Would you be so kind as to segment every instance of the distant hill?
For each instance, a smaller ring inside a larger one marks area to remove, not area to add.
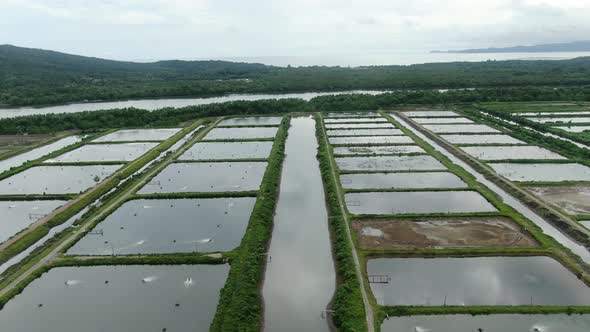
[[[547,44],[524,46],[518,46],[498,48],[473,49],[440,51],[440,50],[431,51],[431,53],[524,53],[547,52],[590,52],[590,41],[574,41],[576,42]]]

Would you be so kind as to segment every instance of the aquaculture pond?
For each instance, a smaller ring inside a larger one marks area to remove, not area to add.
[[[337,164],[340,170],[353,171],[405,171],[428,170],[445,170],[446,168],[439,161],[432,157],[427,155],[419,155],[417,156],[382,156],[360,157],[341,157],[335,158]]]
[[[231,159],[269,158],[270,153],[273,145],[273,141],[247,141],[245,142],[202,142],[195,144],[179,157],[179,160],[208,160]]]
[[[442,124],[440,125],[423,125],[423,127],[436,133],[499,133],[500,131],[485,125],[475,124],[460,124],[456,125],[448,124]]]
[[[344,123],[339,124],[325,124],[325,128],[329,130],[332,129],[363,129],[386,128],[395,128],[395,126],[391,123]]]
[[[499,315],[444,315],[422,316],[392,317],[384,321],[381,327],[381,332],[465,332],[480,331],[485,332],[489,331],[508,332],[516,331],[529,332],[577,332],[590,331],[590,315],[570,315],[564,314],[540,315],[508,314],[501,314]]]
[[[106,135],[94,140],[94,142],[105,142],[128,141],[163,141],[169,138],[181,130],[181,128],[161,128],[159,129],[131,129],[119,130],[110,134]]]
[[[418,118],[412,119],[416,122],[422,124],[448,124],[452,123],[461,124],[468,124],[473,123],[473,121],[469,119],[461,117],[449,117],[447,118]]]
[[[48,163],[63,162],[67,163],[74,162],[101,162],[124,161],[131,161],[136,159],[159,144],[146,142],[144,143],[129,143],[107,144],[86,144],[74,150],[65,153],[52,159],[45,161]]]
[[[262,180],[267,164],[266,162],[202,162],[197,163],[175,163],[171,164],[155,177],[138,192],[140,194],[186,192],[225,192],[258,190]]]
[[[544,123],[590,123],[590,117],[545,117],[539,117],[535,118],[527,118],[530,120],[535,122]]]
[[[122,166],[120,165],[89,165],[85,166],[36,166],[19,173],[0,181],[0,195],[54,194],[80,193],[102,181]]]
[[[450,134],[448,135],[440,135],[440,137],[453,144],[527,144],[524,142],[507,135],[499,134],[477,135],[479,134]]]
[[[283,119],[280,117],[241,117],[239,118],[231,118],[223,120],[218,123],[219,126],[245,126],[252,125],[250,126],[263,125],[279,125]]]
[[[198,265],[116,266],[70,267],[55,268],[44,274],[24,289],[23,293],[10,300],[0,312],[0,323],[4,330],[16,332],[44,331],[48,332],[79,331],[91,332],[118,331],[142,332],[147,331],[187,331],[188,326],[193,331],[208,331],[216,310],[220,290],[224,285],[229,269],[229,265]]]
[[[463,147],[462,149],[467,153],[476,158],[484,160],[497,160],[520,159],[566,159],[566,158],[558,154],[547,149],[536,146],[473,146],[471,147]]]
[[[398,129],[357,129],[349,130],[345,129],[337,130],[329,130],[326,132],[328,136],[372,136],[403,135],[402,131]]]
[[[182,199],[165,199],[149,200],[141,199],[128,201],[95,227],[93,231],[85,236],[69,250],[67,254],[78,255],[117,255],[186,252],[207,252],[228,251],[238,247],[247,226],[256,198],[252,197],[242,198]]]
[[[463,306],[490,305],[561,305],[590,305],[590,288],[554,259],[542,256],[536,257],[508,257],[448,258],[381,258],[367,260],[367,275],[379,275],[388,277],[388,283],[371,283],[371,288],[378,303],[382,305],[407,305],[430,306],[455,305]]]
[[[57,200],[38,200],[36,201],[0,201],[0,217],[1,221],[0,234],[0,243],[4,242],[36,221],[42,218],[49,213],[65,203],[65,201]]]
[[[499,174],[513,181],[549,182],[576,181],[590,181],[590,168],[584,165],[572,163],[570,164],[548,164],[544,163],[538,164],[526,164],[504,163],[490,163],[489,165]]]
[[[272,238],[267,257],[267,264],[262,294],[264,299],[264,331],[330,331],[327,320],[322,318],[334,293],[336,279],[333,262],[324,192],[316,154],[318,145],[315,134],[315,121],[311,118],[292,118],[286,145],[286,156],[283,166],[279,198],[275,216]]]
[[[527,186],[526,189],[532,192],[543,200],[557,206],[567,213],[574,215],[590,215],[590,185],[567,185],[563,186],[553,185],[548,186]]]
[[[278,127],[239,127],[235,128],[215,128],[210,131],[203,139],[207,140],[240,139],[268,138],[274,138],[278,130]]]
[[[419,172],[415,173],[382,173],[344,174],[340,175],[340,181],[343,188],[350,189],[389,189],[412,188],[463,188],[467,186],[460,178],[453,174],[448,172]]]
[[[330,118],[324,119],[324,123],[328,124],[331,123],[371,123],[388,122],[388,120],[382,117],[370,118],[350,117],[352,118]]]
[[[441,213],[462,213],[485,212],[496,212],[496,208],[477,192],[473,191],[415,191],[413,192],[373,192],[351,193],[345,194],[346,205],[349,211],[354,214],[418,214]]]
[[[451,111],[404,111],[403,114],[409,117],[456,117],[460,115],[456,113]]]
[[[590,111],[584,111],[572,112],[568,111],[554,112],[548,112],[545,111],[541,112],[526,112],[512,113],[511,115],[523,116],[528,117],[533,117],[554,116],[572,116],[574,117],[578,115],[590,115]]]
[[[426,153],[423,149],[417,145],[394,145],[390,146],[339,146],[333,148],[333,155],[352,155],[385,154],[399,154],[422,153]]]
[[[10,168],[17,167],[28,161],[31,161],[42,157],[53,152],[61,149],[72,144],[78,143],[82,140],[82,136],[68,136],[57,141],[32,150],[0,161],[0,173],[9,170]]]
[[[554,128],[563,130],[571,132],[575,132],[578,133],[586,131],[590,131],[590,126],[555,126],[557,127],[552,127]]]
[[[333,113],[329,113],[324,117],[327,118],[335,118],[360,117],[373,118],[382,116],[375,112],[337,112],[339,113],[331,112]]]
[[[354,137],[329,137],[330,144],[338,145],[355,144],[413,144],[414,142],[411,137],[405,136],[356,136]]]

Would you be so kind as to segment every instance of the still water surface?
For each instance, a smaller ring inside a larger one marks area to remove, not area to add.
[[[61,162],[101,162],[124,161],[131,161],[136,159],[159,144],[157,143],[149,143],[131,143],[109,144],[86,144],[74,150],[67,152],[52,159],[47,160],[46,163]]]
[[[161,141],[165,140],[169,138],[182,129],[180,128],[159,128],[155,129],[129,129],[119,130],[110,134],[100,137],[93,142],[104,142],[131,141]]]
[[[39,219],[43,217],[58,207],[64,204],[66,201],[56,200],[40,200],[38,201],[0,201],[0,218],[1,222],[0,229],[0,243],[5,241]]]
[[[31,161],[42,157],[53,152],[61,149],[72,144],[80,142],[83,139],[79,136],[69,136],[59,140],[55,142],[32,150],[0,161],[0,173],[10,169],[10,168],[19,166],[28,161]]]
[[[270,154],[273,144],[271,141],[248,141],[246,142],[200,142],[194,145],[186,151],[183,155],[179,157],[179,160],[206,160],[229,159],[268,158]]]

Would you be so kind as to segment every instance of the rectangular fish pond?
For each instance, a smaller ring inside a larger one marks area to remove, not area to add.
[[[447,168],[433,157],[426,155],[419,155],[417,156],[382,156],[360,157],[339,157],[335,159],[339,169],[347,171],[405,171],[428,170],[444,170]]]
[[[450,134],[448,135],[439,135],[440,137],[453,144],[527,144],[524,142],[507,135],[499,134],[478,135],[476,134]]]
[[[333,155],[359,155],[382,154],[391,154],[395,155],[400,154],[425,153],[424,149],[417,145],[394,145],[390,146],[339,146],[333,148]]]
[[[469,147],[463,147],[462,150],[476,158],[484,160],[497,160],[520,159],[548,159],[562,160],[566,158],[558,154],[547,149],[536,146],[471,146]]]
[[[236,159],[268,158],[270,154],[273,145],[273,141],[247,141],[245,142],[204,142],[196,143],[183,154],[178,160],[203,160]]]
[[[383,122],[385,123],[349,123],[329,124],[325,124],[325,128],[328,130],[333,129],[364,129],[387,128],[395,128],[395,126],[391,123],[387,123]]]
[[[386,129],[347,129],[327,130],[326,132],[328,136],[377,136],[398,135],[403,135],[402,131],[398,129],[392,129],[394,128],[389,129],[385,128]]]
[[[208,331],[214,316],[219,298],[219,291],[223,287],[229,271],[229,265],[182,265],[134,266],[121,266],[67,267],[55,268],[44,274],[25,288],[23,292],[8,302],[0,312],[0,324],[5,331],[18,332],[42,331],[47,332],[78,331],[93,332],[116,331],[136,332],[155,331]]]
[[[0,161],[0,173],[8,170],[13,167],[17,167],[28,161],[31,161],[42,157],[53,152],[61,149],[69,145],[80,142],[82,138],[81,136],[68,136],[57,141],[34,149],[14,156]]]
[[[574,181],[590,181],[590,168],[581,164],[572,163],[570,164],[543,164],[528,164],[506,163],[489,163],[490,166],[499,174],[513,181],[534,182],[551,182]]]
[[[380,117],[382,116],[375,112],[341,112],[335,113],[337,112],[331,112],[326,115],[325,118],[336,118],[357,117],[364,117],[371,118]]]
[[[106,142],[129,141],[163,141],[169,138],[181,130],[181,128],[161,128],[159,129],[133,129],[119,130],[110,134],[106,135],[94,140],[93,142]]]
[[[388,122],[388,120],[382,117],[370,118],[351,117],[349,118],[330,118],[324,119],[324,123],[328,124],[331,123],[373,123],[384,122]]]
[[[419,172],[415,173],[374,173],[352,174],[344,174],[340,175],[340,181],[344,189],[389,189],[412,188],[464,188],[468,186],[457,176],[448,172]]]
[[[228,192],[258,190],[262,180],[267,164],[266,162],[204,162],[200,163],[173,163],[168,166],[147,184],[139,190],[138,194],[189,192]]]
[[[277,125],[277,126],[281,123],[282,119],[281,117],[241,117],[237,118],[231,118],[222,120],[217,124],[220,126],[245,126],[252,125],[250,126],[265,125]]]
[[[490,127],[486,125],[476,124],[459,124],[455,125],[449,124],[441,124],[439,125],[423,125],[423,127],[436,133],[500,133],[500,131],[496,129]]]
[[[346,205],[349,211],[353,214],[380,214],[384,215],[395,214],[418,214],[441,213],[463,213],[486,212],[496,212],[496,208],[477,192],[473,191],[416,191],[412,192],[373,192],[351,193],[345,194]]]
[[[473,123],[473,121],[469,119],[462,117],[449,117],[447,118],[419,118],[413,119],[416,123],[423,124],[454,124],[452,123],[459,124],[468,124]]]
[[[118,255],[164,253],[187,252],[211,252],[228,251],[238,247],[247,226],[256,198],[252,197],[240,198],[182,199],[141,199],[128,201],[95,227],[94,231],[85,236],[69,250],[67,254],[78,255]],[[102,234],[95,234],[98,230]]]
[[[381,324],[381,332],[469,332],[473,331],[492,332],[511,332],[515,331],[530,332],[579,332],[590,331],[590,314],[580,315],[554,314],[548,315],[500,314],[493,315],[440,315],[424,316],[392,317]]]
[[[86,144],[74,150],[65,153],[52,159],[46,161],[46,163],[63,162],[71,163],[82,162],[101,162],[124,161],[131,161],[136,159],[159,144],[157,143],[122,143],[118,144]]]
[[[359,144],[413,144],[414,142],[412,138],[408,136],[356,136],[354,137],[329,137],[330,144],[336,145]]]
[[[590,117],[539,117],[537,118],[527,118],[530,120],[535,122],[544,123],[590,123]]]
[[[204,138],[204,140],[212,140],[235,139],[244,139],[267,138],[274,138],[278,130],[278,127],[239,127],[237,128],[213,128]]]
[[[438,111],[407,111],[401,112],[405,115],[411,118],[416,117],[457,117],[461,115],[451,111],[444,111],[440,110]]]
[[[92,187],[114,173],[122,165],[85,165],[83,166],[36,166],[19,173],[0,181],[0,195],[53,194],[57,194],[80,193]]]
[[[36,221],[67,202],[60,200],[38,200],[36,201],[0,201],[0,218],[1,222],[0,233],[0,243],[4,242],[24,229]]]
[[[406,305],[429,306],[456,305],[462,306],[491,305],[540,305],[577,306],[590,304],[590,288],[554,259],[542,256],[536,257],[489,257],[467,258],[380,258],[367,260],[367,272],[369,276],[384,276],[388,283],[371,283],[371,288],[378,303],[382,305]]]

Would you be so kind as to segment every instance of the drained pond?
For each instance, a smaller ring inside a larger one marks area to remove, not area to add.
[[[485,125],[475,124],[459,124],[455,125],[449,124],[441,124],[439,125],[423,125],[423,127],[436,133],[499,133],[500,131]]]
[[[394,171],[439,170],[446,170],[445,166],[433,157],[422,155],[417,156],[385,156],[363,157],[340,157],[335,159],[339,169],[349,171]]]
[[[474,134],[448,134],[446,135],[440,135],[440,137],[444,139],[453,144],[527,144],[524,142],[516,139],[510,136],[501,134],[480,134],[482,135]]]
[[[343,188],[350,189],[387,189],[410,188],[464,188],[468,186],[458,177],[452,173],[444,172],[418,172],[416,173],[381,173],[359,174],[344,174],[340,175],[340,181]]]
[[[318,145],[315,135],[315,121],[311,118],[292,118],[286,145],[286,156],[283,166],[279,199],[274,222],[274,227],[267,262],[263,291],[265,314],[264,331],[329,331],[328,323],[322,316],[330,301],[334,292],[336,279],[332,257],[324,193],[316,154]]]
[[[463,147],[462,150],[476,158],[484,160],[496,160],[519,159],[560,159],[562,160],[566,158],[552,151],[536,146],[472,146],[468,147]]]
[[[576,181],[590,181],[590,168],[580,164],[526,164],[504,163],[490,163],[489,165],[499,174],[513,181],[549,182]]]
[[[333,148],[333,155],[359,155],[382,154],[390,154],[394,155],[401,154],[424,153],[426,151],[417,145],[394,145],[390,146],[339,146]]]
[[[184,252],[207,252],[228,251],[238,247],[247,226],[256,198],[252,197],[242,198],[180,199],[134,200],[127,202],[104,220],[91,232],[84,237],[67,252],[73,255],[117,255]]]
[[[371,288],[378,303],[384,305],[407,305],[430,306],[455,305],[464,306],[485,305],[590,305],[590,288],[554,259],[547,257],[490,257],[468,258],[386,258],[370,259],[367,264],[367,275],[379,275],[388,277],[388,283],[371,283]]]
[[[119,331],[139,332],[150,331],[186,331],[188,326],[193,331],[208,331],[216,310],[220,290],[223,286],[229,270],[228,265],[197,265],[151,266],[115,266],[69,267],[54,268],[34,281],[24,289],[23,293],[10,300],[0,312],[0,324],[3,330],[17,332],[43,331],[47,332],[80,331],[90,332]]]

